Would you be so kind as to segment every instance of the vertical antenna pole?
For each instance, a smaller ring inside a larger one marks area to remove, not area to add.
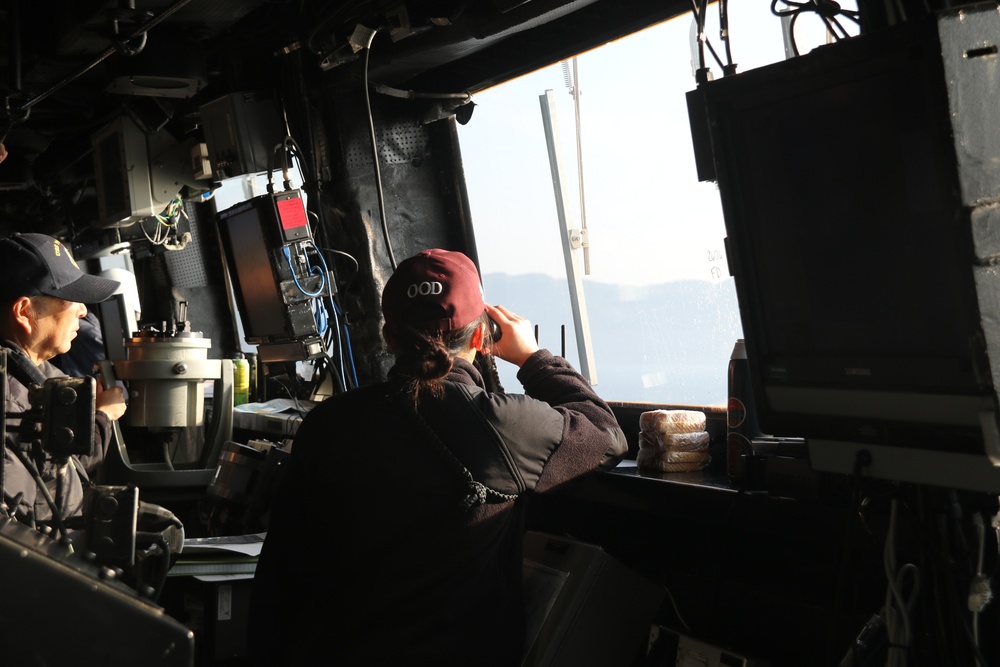
[[[594,362],[586,304],[581,273],[574,249],[580,246],[580,230],[572,229],[565,206],[565,192],[559,148],[558,130],[556,126],[554,97],[552,90],[547,90],[540,98],[541,108],[552,177],[557,213],[559,222],[572,309],[580,359],[580,372],[593,386],[597,384],[596,368]]]

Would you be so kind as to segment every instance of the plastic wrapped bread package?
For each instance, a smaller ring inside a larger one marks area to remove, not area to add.
[[[704,431],[706,426],[706,416],[704,412],[691,410],[669,410],[661,409],[641,413],[639,421],[640,431],[661,434],[677,434]]]
[[[689,410],[655,410],[642,413],[640,417],[640,447],[636,460],[638,468],[666,472],[688,472],[702,469],[709,464],[709,433],[705,430],[706,416],[704,412]]]

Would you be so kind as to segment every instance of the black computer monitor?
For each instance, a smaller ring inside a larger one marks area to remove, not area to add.
[[[988,88],[973,85],[981,70],[978,33],[996,32],[998,20],[994,10],[969,13],[959,27],[953,13],[822,47],[807,55],[702,85],[699,91],[707,119],[712,154],[725,217],[730,268],[735,280],[761,426],[767,434],[805,437],[814,469],[996,493],[1000,491],[997,379],[1000,362],[1000,271],[991,264],[1000,247],[987,223],[991,201],[1000,196],[1000,181],[982,177],[990,162],[972,154],[990,147],[987,118],[981,117]]]
[[[218,216],[220,234],[246,338],[250,342],[257,343],[288,338],[286,306],[274,267],[274,248],[280,245],[277,235],[278,221],[271,197],[266,195],[251,199],[220,212]]]
[[[256,346],[262,362],[291,361],[317,358],[326,354],[314,315],[312,301],[324,292],[327,279],[325,263],[321,271],[301,259],[308,252],[317,257],[318,250],[312,242],[302,196],[297,190],[261,195],[218,212],[217,217],[221,242],[246,341]]]

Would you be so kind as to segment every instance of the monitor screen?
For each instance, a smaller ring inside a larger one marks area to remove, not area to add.
[[[247,341],[253,343],[288,339],[286,307],[273,266],[272,247],[276,245],[274,229],[277,225],[270,196],[263,196],[252,199],[220,212],[218,216],[220,234],[237,303]]]
[[[925,483],[1000,490],[1000,475],[990,457],[1000,458],[992,353],[1000,336],[998,281],[977,260],[973,202],[964,202],[947,79],[936,22],[926,21],[825,46],[805,56],[705,84],[703,98],[726,225],[730,268],[735,280],[761,426],[767,434],[806,437],[814,467],[848,473],[862,467],[875,476]],[[940,472],[941,457],[967,463],[977,470],[954,479]]]

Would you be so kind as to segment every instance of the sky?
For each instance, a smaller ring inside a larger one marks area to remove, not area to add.
[[[585,201],[581,209],[578,185],[575,109],[560,63],[473,96],[477,106],[469,123],[458,128],[482,271],[488,273],[567,275],[539,98],[551,89],[556,102],[554,123],[559,133],[569,227],[580,228],[584,217],[590,241],[590,273],[586,280],[640,286],[685,279],[720,280],[728,278],[723,245],[725,233],[717,187],[697,180],[685,94],[694,88],[697,50],[693,49],[693,20],[688,15],[577,56]],[[769,1],[731,3],[729,21],[733,59],[739,73],[784,58],[785,51],[781,19],[771,14]],[[824,41],[822,25],[814,13],[800,17],[795,35],[801,53]],[[725,48],[719,37],[717,5],[710,6],[705,34],[721,58]],[[723,74],[707,49],[706,60],[717,79]]]

